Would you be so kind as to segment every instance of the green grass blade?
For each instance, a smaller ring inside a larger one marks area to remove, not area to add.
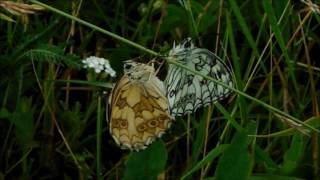
[[[266,11],[269,22],[273,31],[278,44],[279,44],[280,48],[281,48],[282,54],[285,58],[287,66],[289,67],[289,73],[295,88],[296,91],[298,89],[298,85],[297,85],[295,76],[294,72],[295,72],[293,65],[295,64],[290,63],[291,61],[290,56],[289,56],[285,42],[286,41],[282,38],[284,37],[277,22],[277,20],[272,6],[269,0],[263,0],[263,6],[265,11]]]
[[[167,158],[167,151],[162,141],[158,140],[150,145],[148,148],[139,152],[131,152],[131,153],[127,162],[126,169],[125,171],[123,180],[139,180],[144,179],[153,180],[157,179],[158,175],[163,172],[166,164]]]
[[[112,85],[114,84],[105,82],[97,81],[92,81],[76,80],[47,80],[48,82],[63,83],[71,83],[85,85],[98,86],[96,87],[110,88],[110,89],[114,86]]]
[[[127,39],[120,36],[104,29],[90,23],[76,17],[48,5],[35,0],[30,0],[30,2],[34,3],[43,7],[56,13],[66,17],[75,21],[83,25],[87,26],[111,37],[125,43],[130,45],[145,52],[155,56],[160,56],[159,54],[152,50],[145,48],[145,47],[131,41],[127,40]]]
[[[229,146],[230,145],[224,144],[213,149],[200,161],[191,169],[186,173],[182,176],[181,180],[185,179],[189,176],[191,175],[196,171],[200,169],[206,165],[206,164],[210,163],[217,157],[226,150]]]
[[[235,0],[230,0],[228,1],[235,16],[236,17],[239,24],[241,28],[241,29],[245,36],[256,57],[259,57],[260,55],[259,51],[255,42],[254,39],[251,34],[250,29],[247,24],[245,19],[241,13],[240,9]]]
[[[102,133],[102,129],[101,106],[101,97],[98,97],[97,114],[96,137],[97,135],[96,140],[96,159],[97,165],[96,169],[97,175],[98,180],[102,180],[102,167],[101,144],[102,143],[101,139]]]
[[[293,137],[290,148],[288,149],[284,155],[284,161],[281,169],[280,170],[281,174],[286,174],[290,175],[291,174],[296,173],[297,169],[299,169],[300,163],[302,159],[305,154],[304,153],[306,149],[305,150],[307,142],[308,144],[307,138],[309,138],[300,133],[298,133],[293,136]]]
[[[247,137],[247,133],[251,133],[255,132],[257,127],[256,123],[251,122],[245,130],[249,132],[242,131],[238,131],[234,137],[229,147],[225,151],[221,158],[219,160],[216,171],[215,176],[216,180],[231,180],[229,179],[246,180],[250,176],[253,163],[253,159],[252,152],[249,151],[249,144],[251,144],[252,138]]]

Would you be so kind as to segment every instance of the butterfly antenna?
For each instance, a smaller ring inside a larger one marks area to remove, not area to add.
[[[159,65],[155,73],[157,75],[159,72],[161,68],[164,64],[165,61],[161,61],[163,62],[159,63]]]
[[[157,59],[156,58],[152,58],[154,59],[150,60],[148,64],[151,63],[152,63],[153,68],[155,63],[156,64],[159,65],[156,70],[155,73],[156,76],[159,72],[164,63],[164,61],[159,62],[155,60]]]

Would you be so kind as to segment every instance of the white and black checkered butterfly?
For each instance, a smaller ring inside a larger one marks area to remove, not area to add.
[[[231,91],[218,84],[208,80],[198,75],[194,75],[193,73],[169,63],[168,73],[165,81],[167,90],[167,99],[168,97],[172,117],[181,116],[186,114],[195,112],[199,107],[206,106],[227,97]],[[231,87],[234,87],[232,72],[218,56],[206,49],[195,47],[190,38],[186,38],[179,44],[171,49],[169,53],[169,57],[173,58],[182,64],[194,70],[218,80],[226,84]]]

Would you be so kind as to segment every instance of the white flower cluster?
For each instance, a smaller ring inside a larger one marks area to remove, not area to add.
[[[93,68],[96,73],[105,72],[109,74],[110,74],[110,76],[114,77],[116,76],[116,72],[112,69],[110,65],[109,60],[106,59],[93,56],[91,56],[87,58],[83,60],[82,59],[83,67],[86,68]]]

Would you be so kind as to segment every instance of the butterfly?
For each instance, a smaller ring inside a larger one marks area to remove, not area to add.
[[[208,80],[199,75],[195,75],[188,71],[169,63],[168,72],[165,81],[167,92],[167,99],[168,97],[172,117],[181,116],[186,114],[195,112],[199,107],[206,106],[227,97],[231,91],[218,84]],[[234,87],[232,72],[228,67],[217,55],[206,49],[195,47],[190,38],[186,38],[179,44],[176,47],[175,43],[169,52],[168,57],[196,71],[200,72],[204,75],[209,76],[226,84],[231,87]]]
[[[110,133],[117,144],[123,149],[127,149],[139,151],[144,149],[158,137],[161,137],[167,129],[169,129],[174,119],[169,115],[169,105],[166,96],[166,90],[163,82],[155,76],[155,70],[153,66],[128,60],[124,64],[124,74],[112,90],[112,94],[109,99],[111,104]]]

